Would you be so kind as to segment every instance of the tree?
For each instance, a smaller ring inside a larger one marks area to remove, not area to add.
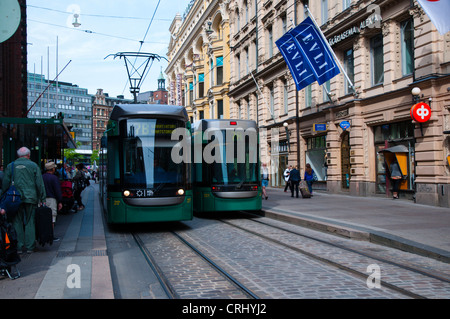
[[[67,162],[71,163],[72,164],[75,162],[80,160],[82,156],[82,155],[76,152],[75,149],[64,149],[64,156]],[[77,146],[81,145],[81,143],[80,142],[76,142]]]

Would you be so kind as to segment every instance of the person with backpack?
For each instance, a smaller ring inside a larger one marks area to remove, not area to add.
[[[26,147],[22,147],[17,150],[18,159],[7,165],[2,184],[2,190],[8,190],[13,180],[15,186],[21,194],[21,202],[18,211],[13,220],[13,225],[16,231],[18,240],[17,247],[19,254],[24,248],[29,254],[35,250],[35,241],[36,237],[35,230],[35,210],[38,205],[42,205],[45,201],[46,197],[46,192],[40,168],[37,164],[30,160],[31,151]],[[14,178],[12,181],[12,169],[14,169]]]

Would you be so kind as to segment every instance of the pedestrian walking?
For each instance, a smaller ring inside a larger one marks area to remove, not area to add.
[[[269,177],[269,172],[266,163],[263,163],[262,166],[261,172],[261,176],[262,184],[261,182],[262,188],[262,193],[263,197],[267,200],[268,198],[266,190],[267,185],[268,187]]]
[[[14,162],[14,184],[22,196],[20,205],[17,213],[13,220],[13,225],[16,231],[18,239],[17,249],[20,254],[24,248],[29,253],[35,250],[35,241],[36,237],[35,230],[35,210],[38,205],[41,205],[45,202],[46,196],[45,188],[40,168],[37,164],[30,160],[30,150],[26,147],[21,147],[17,152],[18,158]],[[2,190],[6,190],[11,186],[12,167],[11,163],[7,165],[5,172],[2,185]]]
[[[58,211],[62,210],[62,194],[61,187],[59,179],[56,175],[56,164],[53,162],[49,162],[45,164],[45,172],[42,176],[46,192],[46,204],[52,211],[52,220],[53,230],[56,220]],[[58,238],[53,238],[53,242],[59,240]]]
[[[399,163],[395,162],[390,165],[390,177],[393,187],[392,191],[393,193],[393,199],[397,199],[399,198],[398,193],[399,195],[399,187],[401,180],[403,177],[398,164]]]
[[[85,166],[81,163],[76,165],[77,170],[74,177],[73,176],[74,190],[74,197],[77,202],[77,210],[81,210],[85,208],[84,204],[82,202],[81,194],[84,189],[86,186],[86,179],[83,171],[84,167]]]
[[[290,172],[290,179],[289,177],[290,183],[291,193],[291,197],[294,197],[294,188],[295,190],[297,199],[299,196],[299,183],[301,179],[300,174],[301,173],[297,170],[297,166],[295,166]]]
[[[290,189],[289,184],[290,186],[289,176],[290,172],[292,169],[292,165],[288,165],[290,166],[285,170],[283,175],[286,183],[284,190],[284,192],[287,192],[288,186]]]
[[[312,188],[313,182],[317,180],[317,177],[314,171],[311,167],[309,163],[307,163],[306,166],[305,170],[304,179],[306,181],[309,191],[312,197]]]

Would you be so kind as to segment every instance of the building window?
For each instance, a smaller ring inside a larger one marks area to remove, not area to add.
[[[351,82],[354,83],[354,53],[353,49],[349,49],[344,52],[344,68]],[[354,91],[353,87],[352,87],[347,79],[347,77],[345,77],[345,94],[353,93]]]
[[[237,79],[235,80],[239,80],[240,78],[241,67],[240,62],[240,55],[238,55],[240,54],[236,55],[236,61],[237,61],[236,65],[237,69],[236,71],[237,75]]]
[[[189,82],[189,98],[190,106],[193,106],[193,83],[191,82]]]
[[[370,39],[371,58],[372,72],[372,85],[382,84],[384,81],[384,66],[383,43],[383,39],[382,34],[380,34]]]
[[[321,0],[321,20],[322,24],[325,24],[327,22],[328,18],[328,0]]]
[[[352,0],[343,0],[343,10],[344,10],[350,7],[351,1]]]
[[[414,69],[414,33],[413,22],[412,18],[411,18],[401,23],[401,43],[402,65],[402,76],[408,75],[413,73]]]
[[[268,41],[267,45],[268,49],[268,56],[270,59],[273,55],[273,33],[272,26],[269,26],[267,29]]]
[[[203,98],[204,96],[204,73],[200,73],[198,76],[198,82],[199,80],[198,87],[199,92],[198,95],[199,93],[199,98]]]
[[[285,13],[281,18],[282,26],[282,34],[284,35],[287,31],[287,18]]]
[[[310,83],[305,89],[305,108],[311,107],[312,103],[312,87]]]
[[[214,61],[211,57],[210,62],[210,87],[214,86]]]
[[[247,46],[244,50],[245,51],[246,67],[245,65],[246,69],[246,74],[249,74],[249,51]]]
[[[323,90],[323,102],[329,102],[330,100],[328,93],[330,93],[330,80],[329,80],[322,84]]]
[[[283,97],[284,113],[287,114],[288,112],[288,85],[287,81],[284,81],[283,84]]]
[[[217,85],[222,85],[223,83],[223,56],[220,56],[216,58],[216,63],[217,81]]]
[[[249,99],[245,99],[246,104],[247,108],[247,119],[250,119],[250,104]]]
[[[245,16],[245,24],[247,24],[249,20],[249,12],[248,5],[247,1],[244,1],[243,6],[244,4]]]
[[[274,89],[271,85],[269,88],[269,101],[270,115],[271,119],[274,115]]]
[[[218,119],[223,119],[223,100],[218,100],[217,103],[217,109],[218,111],[217,110]]]

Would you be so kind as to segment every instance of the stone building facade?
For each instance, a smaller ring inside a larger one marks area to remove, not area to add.
[[[191,12],[184,18],[176,17],[171,27],[172,39],[169,51],[170,63],[166,71],[169,76],[172,102],[180,102],[185,95],[178,87],[188,92],[188,81],[195,82],[195,72],[208,71],[211,54],[218,52],[208,31],[208,21],[212,21],[212,28],[224,27],[219,33],[223,39],[224,70],[229,66],[229,78],[224,71],[224,87],[214,92],[214,99],[229,99],[229,118],[255,119],[260,127],[261,159],[271,167],[271,186],[283,186],[282,172],[288,164],[298,165],[300,172],[304,171],[306,163],[310,163],[320,179],[314,186],[331,192],[363,196],[391,196],[391,185],[387,172],[393,157],[400,162],[403,175],[400,196],[423,204],[450,207],[450,66],[450,34],[440,35],[416,0],[244,0],[202,1],[192,1]],[[343,72],[321,86],[316,82],[297,92],[289,70],[275,43],[287,31],[303,21],[308,16],[307,5],[348,77]],[[431,120],[421,124],[411,119],[411,107],[420,101],[431,106]],[[194,105],[185,97],[186,106],[196,120],[201,109],[207,110],[209,95],[207,100],[195,99]],[[215,19],[220,11],[220,24]]]
[[[230,75],[229,20],[226,8],[228,1],[192,0],[189,4],[183,16],[177,15],[174,19],[170,28],[171,38],[168,53],[169,64],[165,72],[167,76],[169,96],[169,104],[185,106],[192,121],[203,119],[217,119],[230,117],[228,92]]]
[[[449,48],[450,34],[440,35],[416,1],[404,0],[377,1],[369,0],[274,1],[255,1],[237,0],[229,2],[231,57],[230,100],[232,117],[255,119],[261,130],[261,140],[267,143],[262,148],[262,160],[270,163],[273,187],[285,185],[281,175],[287,164],[298,165],[303,172],[306,163],[311,163],[320,181],[315,185],[334,193],[344,193],[363,196],[391,196],[391,185],[386,173],[388,152],[379,152],[396,146],[400,146],[404,179],[401,184],[401,197],[413,199],[418,203],[450,207],[449,135],[444,133],[450,129],[449,113],[450,103]],[[320,87],[317,82],[298,92],[289,71],[275,43],[285,32],[305,19],[309,15],[304,5],[307,5],[347,74],[348,80],[342,73]],[[411,120],[410,109],[416,102],[427,102],[433,113],[429,122],[421,124]],[[420,88],[420,95],[413,96],[412,88]]]

